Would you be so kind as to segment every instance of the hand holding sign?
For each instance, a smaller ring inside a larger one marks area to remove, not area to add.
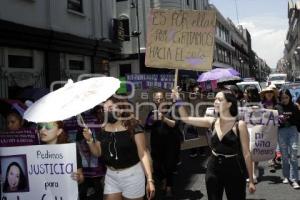
[[[85,139],[87,142],[88,143],[89,143],[93,142],[93,138],[91,130],[88,128],[84,128],[82,134],[83,132],[83,135]]]
[[[173,90],[172,88],[172,92],[171,97],[173,100],[173,102],[179,101],[180,99],[179,88],[177,85],[176,88],[175,86]]]
[[[73,172],[71,176],[73,180],[77,181],[80,185],[84,180],[84,176],[82,170],[83,169],[77,169],[77,172]]]

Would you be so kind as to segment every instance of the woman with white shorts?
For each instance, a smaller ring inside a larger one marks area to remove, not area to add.
[[[85,128],[83,134],[93,155],[102,157],[107,167],[107,170],[105,178],[104,195],[104,200],[142,200],[145,195],[145,190],[147,193],[147,199],[153,199],[155,191],[154,182],[152,176],[152,168],[149,153],[146,147],[146,141],[143,129],[139,125],[137,121],[129,111],[129,105],[127,100],[110,97],[103,105],[103,117],[104,125],[98,138],[93,138],[93,135],[89,129]],[[147,179],[146,182],[145,175]]]

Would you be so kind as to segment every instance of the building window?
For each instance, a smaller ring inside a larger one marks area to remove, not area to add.
[[[78,12],[83,13],[83,4],[82,0],[68,0],[68,9]]]
[[[127,74],[131,74],[131,64],[120,64],[120,75],[118,76],[123,77]]]
[[[187,7],[188,6],[190,5],[190,1],[188,0],[186,0]]]
[[[12,55],[8,55],[8,67],[11,68],[33,68],[33,57],[31,56],[26,56]]]
[[[84,70],[84,61],[78,60],[69,60],[69,69],[72,70]]]
[[[216,29],[216,35],[221,39],[224,41],[226,41],[228,43],[230,42],[229,33],[229,32],[221,23],[217,22]]]

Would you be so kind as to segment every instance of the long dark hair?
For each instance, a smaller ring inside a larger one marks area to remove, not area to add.
[[[255,86],[248,86],[245,90],[248,96],[248,100],[249,98],[248,102],[251,103],[256,103],[261,101],[260,96],[258,90]]]
[[[139,121],[135,118],[134,112],[130,112],[130,108],[132,108],[131,104],[130,103],[127,99],[123,98],[118,98],[114,96],[112,96],[106,101],[110,100],[115,104],[116,104],[119,111],[118,111],[120,115],[119,117],[122,119],[122,124],[128,131],[131,137],[133,137],[135,128],[139,125]]]
[[[234,94],[233,95],[231,91],[220,91],[223,93],[224,97],[225,98],[227,102],[231,103],[231,105],[229,109],[229,111],[231,115],[231,116],[236,117],[238,114],[238,108],[237,99],[235,95]]]
[[[242,99],[243,95],[243,93],[239,87],[235,85],[231,85],[230,84],[229,89],[231,92],[231,93],[235,95],[237,99],[238,100]]]
[[[279,100],[282,106],[281,99],[283,94],[287,95],[289,98],[289,102],[287,106],[291,106],[292,107],[294,105],[292,100],[292,96],[290,90],[288,89],[282,89],[281,91],[280,89],[279,96]]]
[[[6,173],[6,178],[4,183],[3,192],[10,192],[8,180],[8,177],[9,171],[12,166],[16,166],[19,169],[20,173],[19,182],[17,187],[17,191],[23,190],[26,189],[27,185],[27,183],[25,175],[20,165],[16,162],[12,162],[12,164],[11,162],[7,168]]]
[[[68,143],[68,136],[64,129],[64,125],[63,121],[57,121],[55,122],[58,128],[58,129],[62,129],[62,133],[58,136],[57,141],[56,145],[57,144],[63,144]]]

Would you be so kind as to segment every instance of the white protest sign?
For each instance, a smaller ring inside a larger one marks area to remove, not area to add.
[[[240,117],[246,122],[249,133],[250,145],[250,150],[252,157],[252,161],[265,161],[274,158],[277,143],[278,125],[278,111],[276,110],[267,109],[251,107],[244,107],[240,109]]]
[[[53,199],[62,200],[76,200],[78,197],[78,183],[71,178],[71,174],[77,171],[76,152],[76,146],[74,142],[69,144],[49,145],[21,146],[17,147],[4,147],[0,148],[1,178],[2,185],[1,183],[2,196],[1,200],[55,200]],[[14,173],[19,174],[18,178],[13,176]]]

